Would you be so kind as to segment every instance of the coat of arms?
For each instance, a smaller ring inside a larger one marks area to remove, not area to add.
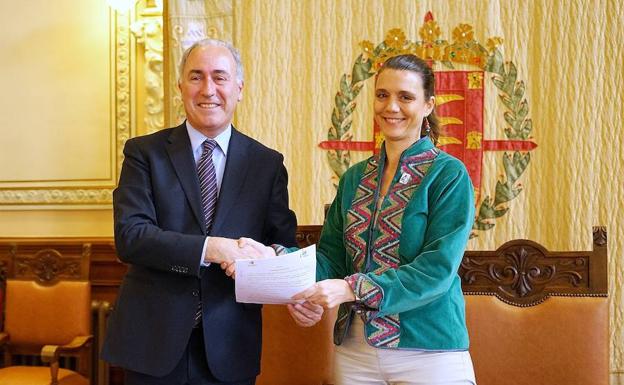
[[[408,53],[414,54],[438,66],[434,66],[436,81],[436,110],[441,122],[442,131],[438,146],[465,163],[474,185],[477,210],[472,236],[476,236],[478,231],[488,230],[495,226],[494,221],[508,211],[507,203],[519,195],[522,189],[518,181],[530,162],[530,153],[537,145],[531,140],[532,122],[529,116],[529,108],[525,96],[525,84],[517,79],[517,69],[512,61],[505,62],[499,49],[502,39],[498,37],[489,38],[484,46],[475,40],[472,25],[461,24],[454,28],[452,42],[442,39],[439,26],[429,11],[419,32],[420,41],[410,41],[400,29],[393,29],[388,32],[385,40],[376,46],[372,42],[364,41],[360,43],[363,53],[356,59],[350,75],[344,74],[340,81],[340,91],[336,94],[331,126],[328,131],[328,140],[320,143],[320,147],[328,151],[329,164],[336,176],[340,177],[350,165],[350,151],[379,151],[383,136],[373,123],[372,141],[352,141],[350,117],[356,106],[355,99],[361,91],[364,82],[372,77],[387,58]],[[499,101],[504,105],[505,139],[494,139],[484,138],[484,82],[489,78],[498,90]],[[494,191],[481,191],[483,153],[487,151],[501,151],[503,169]],[[455,68],[456,64],[462,64],[462,71]]]

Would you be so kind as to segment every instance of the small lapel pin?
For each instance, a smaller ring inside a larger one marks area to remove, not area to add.
[[[405,173],[403,173],[399,181],[400,183],[405,185],[406,184],[411,180],[411,176],[409,174]]]

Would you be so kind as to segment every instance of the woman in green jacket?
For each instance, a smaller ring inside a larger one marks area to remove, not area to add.
[[[336,196],[327,215],[318,246],[317,265],[317,283],[293,298],[305,302],[288,307],[297,324],[308,327],[320,319],[319,306],[330,308],[340,305],[334,336],[336,345],[335,380],[337,384],[476,384],[468,348],[469,342],[465,322],[465,309],[458,270],[474,219],[474,189],[463,162],[434,147],[440,133],[434,110],[434,75],[427,63],[413,55],[400,55],[387,60],[376,76],[374,109],[375,120],[385,138],[380,154],[351,167],[341,178]]]

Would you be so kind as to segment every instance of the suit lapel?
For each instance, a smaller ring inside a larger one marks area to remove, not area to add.
[[[205,233],[205,226],[200,203],[201,202],[198,176],[197,175],[196,166],[192,152],[190,141],[186,128],[185,123],[180,126],[176,127],[168,138],[167,151],[174,168],[196,220],[204,235]]]
[[[228,149],[227,159],[215,214],[215,218],[211,233],[218,234],[227,217],[230,210],[237,200],[239,194],[245,180],[248,168],[248,161],[247,148],[250,143],[248,139],[233,128]]]

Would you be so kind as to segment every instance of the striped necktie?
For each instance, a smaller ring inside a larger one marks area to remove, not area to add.
[[[218,143],[215,140],[207,139],[202,143],[203,152],[197,164],[197,170],[199,179],[201,196],[201,202],[207,234],[210,232],[213,221],[217,198],[217,182],[215,169],[212,157],[213,152]]]
[[[215,168],[212,158],[213,151],[217,145],[216,141],[208,139],[203,142],[202,146],[203,152],[197,164],[197,170],[200,187],[202,211],[203,211],[206,231],[208,233],[210,232],[213,220],[217,198],[217,184]],[[202,313],[202,302],[200,297],[194,318],[195,322],[195,327],[199,327],[201,323]]]

